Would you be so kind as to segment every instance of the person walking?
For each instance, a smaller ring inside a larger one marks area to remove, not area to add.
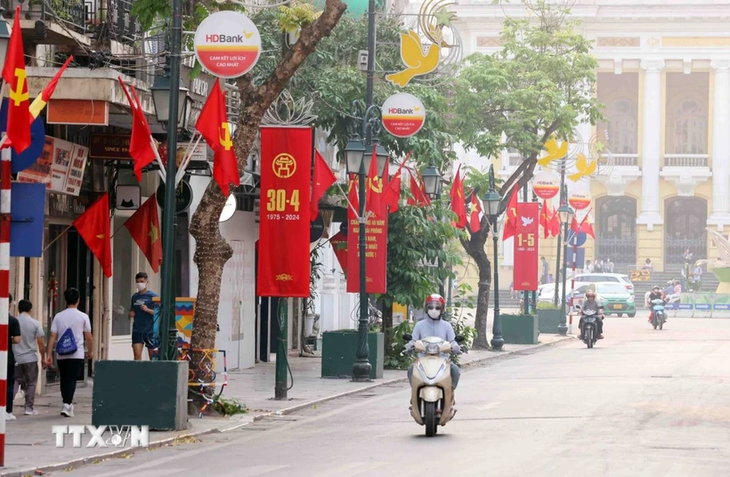
[[[6,408],[5,421],[17,420],[13,413],[13,409],[14,389],[13,385],[15,377],[16,362],[13,350],[13,345],[19,343],[21,339],[21,332],[19,322],[14,316],[9,315],[8,320],[8,344],[7,371]],[[12,308],[13,298],[9,293],[9,308]]]
[[[63,403],[61,414],[66,417],[74,417],[73,401],[78,377],[84,366],[84,354],[89,359],[93,359],[93,341],[89,316],[78,310],[80,298],[80,292],[74,288],[69,288],[63,294],[68,307],[53,318],[48,345],[47,360],[47,366],[51,366],[53,361],[53,354],[55,350],[60,378],[60,385]],[[86,345],[86,353],[83,352]]]
[[[19,314],[17,318],[19,323],[21,336],[20,343],[12,345],[16,363],[15,383],[8,382],[8,386],[13,385],[13,397],[18,394],[19,389],[23,389],[25,396],[25,410],[24,414],[30,416],[39,414],[34,408],[34,402],[39,371],[38,365],[39,353],[42,366],[46,368],[44,332],[40,323],[31,316],[32,304],[29,300],[21,300],[18,305]]]

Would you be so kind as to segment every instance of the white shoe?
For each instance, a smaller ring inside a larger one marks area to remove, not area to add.
[[[16,420],[16,417],[11,413],[7,413],[6,411],[5,420],[6,421],[11,421]]]
[[[35,410],[31,408],[26,408],[24,414],[24,415],[29,416],[37,415],[39,414],[38,411]]]
[[[64,404],[62,409],[61,414],[62,415],[66,417],[74,417],[73,406],[72,404]]]

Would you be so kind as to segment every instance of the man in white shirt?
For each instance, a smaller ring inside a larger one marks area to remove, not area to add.
[[[78,306],[80,299],[80,292],[74,288],[69,288],[64,293],[64,297],[67,304],[67,309],[57,314],[52,321],[51,332],[48,345],[47,366],[53,366],[53,352],[56,351],[56,356],[60,377],[60,385],[63,402],[61,414],[66,417],[74,417],[73,399],[76,388],[77,379],[84,367],[84,354],[89,360],[93,359],[93,339],[88,315],[78,310]],[[60,355],[54,347],[60,337],[62,338],[69,328],[73,334],[76,345],[76,351],[68,354]],[[84,353],[84,345],[86,345],[86,353]]]
[[[23,389],[25,396],[25,415],[35,415],[39,413],[33,409],[39,370],[37,366],[40,352],[40,361],[44,368],[46,363],[45,354],[44,332],[39,322],[31,317],[32,303],[27,300],[21,300],[18,305],[19,314],[17,318],[19,322],[21,333],[20,343],[12,345],[16,363],[15,383],[8,383],[9,387],[14,384],[13,396],[17,395],[19,389]]]

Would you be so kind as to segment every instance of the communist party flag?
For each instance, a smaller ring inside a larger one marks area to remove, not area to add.
[[[124,224],[131,236],[143,252],[154,272],[158,273],[160,265],[162,261],[162,250],[160,228],[156,199],[154,193]]]
[[[81,236],[88,247],[99,261],[106,277],[109,278],[112,276],[112,259],[110,238],[110,221],[109,196],[106,192],[80,216],[73,223],[73,225]]]
[[[406,161],[405,159],[388,185],[383,195],[382,201],[382,205],[389,207],[389,213],[393,213],[398,210],[401,191],[401,176],[403,167]]]
[[[16,12],[4,66],[2,72],[2,77],[9,88],[8,112],[6,133],[7,139],[17,153],[21,153],[31,145],[31,130],[30,125],[33,119],[29,109],[30,105],[21,29],[19,23],[21,15],[19,5]]]
[[[451,209],[457,216],[457,220],[454,224],[457,228],[461,229],[465,228],[467,221],[467,213],[463,185],[463,179],[460,174],[461,165],[459,165],[450,193],[451,201]]]
[[[314,221],[318,215],[319,211],[319,201],[332,184],[336,182],[337,178],[321,155],[319,151],[315,149],[315,156],[314,173],[310,206],[310,221]]]
[[[473,191],[471,195],[471,201],[470,224],[471,233],[475,233],[479,231],[481,227],[480,221],[483,210],[480,202],[477,196],[476,192]]]
[[[542,208],[540,214],[540,218],[539,220],[540,224],[543,228],[543,235],[546,240],[550,234],[550,211],[547,204],[547,200],[543,200]]]
[[[145,115],[138,97],[134,88],[130,85],[134,99],[134,101],[120,76],[118,80],[129,102],[132,113],[132,130],[129,148],[129,153],[133,160],[134,164],[134,172],[138,182],[142,182],[142,169],[154,161],[156,157],[155,151],[152,145],[152,138],[150,129]]]
[[[35,99],[29,108],[32,118],[37,118],[40,113],[45,107],[53,94],[60,79],[63,73],[73,59],[73,56],[70,56],[52,79],[39,95]]]
[[[214,161],[213,176],[225,196],[229,195],[230,183],[236,186],[240,185],[240,177],[238,171],[238,166],[230,131],[224,94],[221,89],[219,79],[216,79],[212,89],[200,113],[195,127],[201,134],[210,148],[214,151]]]
[[[348,199],[349,203],[354,209],[356,214],[359,215],[360,213],[359,199],[358,190],[358,180],[357,175],[353,174],[349,177],[348,185]]]
[[[383,191],[383,180],[378,174],[377,158],[376,153],[376,147],[374,144],[369,172],[366,183],[367,187],[366,204],[366,208],[377,216],[382,216],[382,209],[381,198]]]
[[[508,204],[506,214],[507,212],[506,220],[504,225],[503,240],[505,240],[515,235],[517,231],[517,209],[518,205],[517,200],[517,188],[515,187],[512,191]]]
[[[420,174],[418,174],[418,179],[415,177],[414,172],[411,171],[410,185],[410,189],[412,196],[408,200],[408,205],[412,205],[427,206],[431,204],[430,199],[425,192],[423,184],[420,178]]]

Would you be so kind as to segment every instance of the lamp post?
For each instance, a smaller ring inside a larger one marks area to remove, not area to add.
[[[368,381],[370,376],[371,366],[369,362],[368,331],[368,299],[366,283],[366,225],[367,221],[366,212],[366,175],[371,165],[373,147],[375,145],[378,174],[382,176],[388,161],[387,153],[383,147],[377,144],[377,135],[379,131],[380,123],[378,116],[375,112],[379,108],[371,105],[364,113],[362,123],[362,136],[354,135],[349,140],[345,150],[348,176],[352,174],[358,174],[358,193],[359,209],[358,213],[359,247],[360,314],[358,324],[358,345],[356,353],[356,361],[353,365],[352,372],[352,379],[357,382]]]
[[[421,175],[423,181],[426,194],[432,199],[440,200],[441,194],[441,175],[433,162],[431,162]],[[439,279],[439,294],[443,297],[445,294],[445,287],[443,279]],[[443,260],[439,257],[437,261],[439,270],[443,268]]]
[[[567,281],[566,273],[567,263],[567,257],[568,233],[569,225],[572,220],[574,213],[574,211],[567,202],[565,187],[561,193],[563,200],[561,205],[558,210],[559,216],[563,226],[563,241],[564,245],[562,269],[562,284],[563,296],[561,302],[561,308],[562,310],[560,323],[558,327],[558,332],[563,336],[567,334],[568,328],[566,324],[565,305],[565,300]]]
[[[167,129],[167,150],[166,181],[162,227],[163,237],[162,287],[161,294],[160,332],[161,338],[159,359],[164,360],[177,360],[177,336],[175,320],[175,248],[176,187],[175,180],[177,170],[176,158],[177,146],[177,132],[183,125],[186,114],[187,89],[183,87],[180,80],[181,35],[182,29],[182,0],[172,0],[171,52],[166,63],[162,77],[157,77],[151,90],[157,119]],[[171,87],[177,83],[178,87]]]
[[[487,205],[487,209],[490,219],[492,229],[493,247],[494,258],[493,259],[493,271],[494,307],[493,330],[493,337],[491,341],[491,345],[494,350],[501,350],[504,344],[504,340],[502,336],[502,330],[499,303],[499,276],[498,253],[498,244],[499,240],[498,231],[498,226],[499,210],[502,197],[496,192],[493,167],[490,167],[489,179],[490,187],[486,195],[484,196],[483,201]]]

